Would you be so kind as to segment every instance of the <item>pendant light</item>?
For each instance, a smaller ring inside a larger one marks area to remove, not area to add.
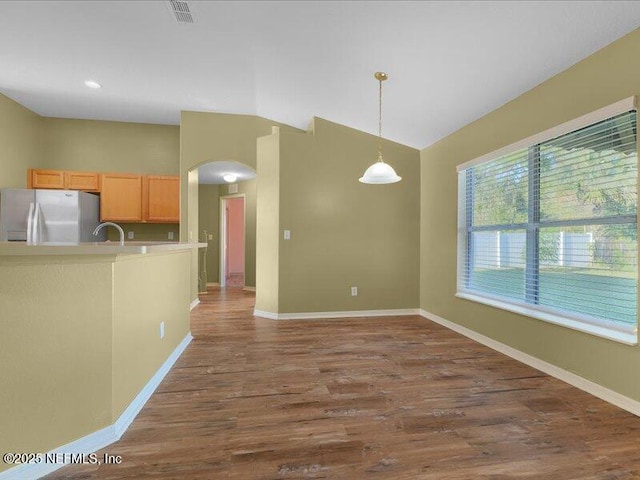
[[[382,154],[382,82],[388,80],[388,75],[383,72],[375,72],[374,77],[379,81],[379,117],[378,146],[377,161],[366,170],[364,174],[359,180],[361,183],[370,184],[387,184],[399,182],[401,179],[390,165],[384,162]]]

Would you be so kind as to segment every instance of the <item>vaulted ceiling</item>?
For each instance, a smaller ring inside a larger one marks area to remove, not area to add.
[[[377,83],[372,74],[378,70],[386,71],[391,78],[384,84],[384,137],[418,148],[425,147],[512,99],[640,26],[640,1],[312,1],[187,1],[195,23],[178,23],[168,1],[0,1],[0,91],[43,116],[179,124],[181,110],[255,114],[305,129],[313,115],[372,133],[377,133]],[[103,87],[94,91],[83,85],[88,78],[98,81]]]

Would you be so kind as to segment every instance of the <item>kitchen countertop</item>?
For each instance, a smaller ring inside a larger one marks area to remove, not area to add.
[[[157,253],[206,247],[208,243],[184,242],[175,242],[131,241],[121,245],[117,242],[108,241],[102,242],[62,243],[46,243],[35,245],[29,245],[24,242],[0,242],[0,256],[63,255],[116,255]]]

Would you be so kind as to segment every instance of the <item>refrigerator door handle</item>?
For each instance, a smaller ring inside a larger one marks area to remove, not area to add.
[[[34,216],[33,227],[33,244],[37,244],[41,243],[41,232],[40,228],[41,214],[40,204],[36,202],[34,206],[34,213],[33,218]]]
[[[29,208],[27,220],[27,244],[32,244],[33,242],[33,222],[34,208],[34,204],[32,201],[29,206]]]

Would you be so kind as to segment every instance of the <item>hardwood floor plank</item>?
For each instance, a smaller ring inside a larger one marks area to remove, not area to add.
[[[97,454],[123,455],[121,465],[70,466],[49,475],[47,479],[178,479],[265,480],[288,479],[498,480],[507,479],[640,479],[640,418],[422,318],[415,316],[304,321],[275,321],[252,317],[254,294],[237,289],[213,287],[191,315],[193,341],[121,439]]]

